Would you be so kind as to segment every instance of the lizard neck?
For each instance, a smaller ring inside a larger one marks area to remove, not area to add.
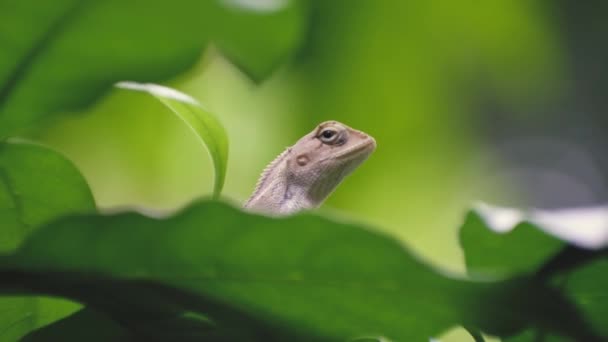
[[[340,168],[331,172],[323,168],[318,167],[314,170],[303,175],[298,175],[290,164],[292,150],[288,148],[270,163],[263,172],[253,193],[243,207],[251,211],[277,216],[286,215],[305,210],[317,208],[329,195],[341,181],[355,166]]]
[[[254,193],[245,204],[244,208],[257,212],[275,215],[286,215],[300,211],[317,207],[314,202],[310,197],[310,192],[308,188],[291,182],[286,165],[277,165],[264,180],[264,174],[261,180],[262,186],[254,192]]]

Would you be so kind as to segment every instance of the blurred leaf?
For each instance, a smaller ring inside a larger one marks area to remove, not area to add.
[[[119,82],[116,87],[145,92],[150,94],[158,99],[176,115],[188,125],[207,148],[213,162],[215,173],[214,189],[213,192],[215,198],[219,197],[224,183],[227,165],[228,155],[228,138],[225,130],[217,118],[203,107],[198,101],[191,97],[174,89],[154,84],[143,84],[132,82]]]
[[[76,312],[69,316],[50,325],[34,331],[23,337],[20,341],[25,342],[42,342],[49,341],[78,342],[82,341],[93,342],[104,342],[108,341],[121,342],[132,341],[127,331],[118,324],[103,314],[87,308]]]
[[[465,253],[467,268],[472,273],[480,272],[487,275],[500,276],[535,271],[567,243],[581,250],[598,250],[608,245],[608,206],[574,208],[554,210],[531,210],[527,211],[493,206],[481,203],[477,205],[474,211],[468,214],[465,222],[460,231],[460,240]]]
[[[526,210],[493,206],[485,203],[478,203],[475,210],[485,222],[488,228],[500,232],[510,231],[522,222],[529,222],[542,231],[561,240],[584,249],[599,249],[608,246],[608,206],[581,207],[547,210],[536,209]]]
[[[579,309],[581,317],[591,324],[594,330],[604,335],[608,334],[608,323],[606,317],[608,317],[608,261],[606,257],[608,250],[588,253],[581,259],[581,252],[568,247],[558,254],[551,262],[578,260],[575,266],[570,262],[570,269],[562,266],[561,272],[553,275],[552,282],[566,294]],[[510,342],[529,341],[538,341],[541,335],[546,341],[570,341],[551,334],[545,331],[529,330],[524,333],[505,340]],[[558,267],[552,264],[554,270]]]
[[[237,325],[232,325],[222,329],[197,315],[187,312],[179,314],[156,316],[150,317],[148,312],[129,311],[126,307],[122,314],[127,313],[131,316],[126,320],[115,321],[105,314],[89,308],[85,308],[68,317],[31,332],[21,340],[27,342],[82,341],[131,341],[135,340],[154,341],[171,341],[188,342],[211,341],[254,341],[243,332],[245,326],[242,321]],[[258,340],[266,340],[262,338]]]
[[[584,316],[601,334],[608,335],[608,260],[604,257],[589,264],[574,270],[559,280],[563,285],[563,289],[574,302],[583,309]]]
[[[485,207],[469,213],[460,233],[460,237],[469,273],[503,277],[524,273],[535,273],[538,279],[547,280],[561,290],[581,311],[581,317],[592,324],[595,330],[605,335],[608,334],[608,264],[606,257],[608,250],[587,250],[567,244],[568,240],[580,242],[587,241],[589,246],[601,245],[603,241],[601,235],[594,232],[602,232],[604,208],[580,208],[551,211],[533,211],[529,213],[505,208]],[[529,330],[506,341],[534,341],[541,335],[556,341],[563,340],[545,331]],[[539,224],[522,223],[525,218]],[[595,242],[587,236],[600,236]],[[568,226],[571,232],[563,231]],[[563,237],[565,241],[560,240],[558,235]]]
[[[0,341],[16,341],[25,334],[33,330],[58,320],[78,310],[82,306],[70,300],[59,298],[51,298],[40,296],[20,296],[16,294],[4,297],[0,297]],[[2,279],[3,283],[7,279]]]
[[[62,215],[79,212],[95,212],[95,203],[86,182],[75,167],[66,159],[57,153],[44,147],[27,143],[8,143],[0,143],[0,250],[5,252],[14,250],[20,243],[40,225],[55,219]],[[8,298],[0,298],[0,340],[14,340],[28,331],[62,317],[76,309],[77,304],[63,300],[33,297],[12,297]]]
[[[527,330],[521,334],[507,338],[502,339],[502,341],[509,342],[535,342],[539,341],[546,342],[572,342],[572,340],[567,338],[541,332],[531,330]]]
[[[103,94],[117,81],[128,79],[146,82],[164,80],[186,70],[199,59],[203,48],[211,41],[217,41],[220,48],[225,47],[240,67],[258,79],[268,76],[271,70],[293,53],[300,43],[305,23],[305,13],[300,1],[287,1],[284,6],[271,11],[256,11],[241,7],[227,6],[225,1],[178,0],[169,2],[160,0],[127,2],[118,0],[100,1],[61,0],[50,2],[26,1],[0,1],[0,50],[4,51],[0,63],[0,138],[13,135],[59,111],[72,111],[86,106]]]
[[[554,290],[530,279],[520,278],[494,283],[481,283],[452,279],[437,273],[414,258],[396,241],[352,225],[339,223],[308,214],[279,219],[251,215],[219,203],[207,202],[194,205],[177,216],[164,220],[156,220],[130,213],[112,216],[78,216],[58,221],[40,230],[14,254],[3,258],[0,263],[3,277],[11,280],[0,284],[1,290],[10,292],[45,293],[77,299],[105,312],[135,333],[146,330],[137,322],[153,322],[153,317],[166,319],[186,310],[203,314],[220,327],[231,327],[255,340],[340,340],[363,336],[384,336],[393,340],[424,340],[458,324],[498,334],[512,334],[527,326],[538,326],[582,339],[592,340],[593,336],[578,317],[575,309]]]
[[[267,77],[281,64],[285,62],[304,41],[308,9],[308,0],[268,0],[264,1],[248,0],[217,0],[220,4],[222,21],[217,20],[217,31],[213,38],[213,40],[228,58],[255,81],[260,81]]]
[[[552,279],[553,283],[557,285],[574,304],[581,308],[581,317],[592,325],[594,329],[605,336],[608,334],[608,261],[605,257],[598,254],[599,258],[592,260],[586,265],[580,266],[564,274],[560,274]],[[539,341],[538,336],[543,336],[545,341],[569,341],[569,340],[543,332],[529,330],[524,333],[505,340],[510,342]]]
[[[129,323],[114,321],[105,314],[89,308],[85,308],[63,319],[34,331],[22,338],[21,342],[52,342],[56,341],[75,342],[85,341],[89,342],[122,341],[133,341],[136,336],[146,336],[145,341],[177,341],[184,342],[189,341],[193,342],[204,341],[244,341],[238,332],[222,331],[213,326],[207,321],[201,320],[201,318],[190,314],[175,315],[167,317],[154,317],[147,321],[139,321],[143,313],[136,319],[131,319],[137,323],[128,327],[136,330],[136,334],[131,333],[124,325]]]
[[[476,212],[472,211],[468,213],[459,234],[460,242],[463,249],[468,274],[489,276],[497,278],[510,276],[523,273],[534,272],[552,256],[564,246],[563,242],[550,236],[528,223],[522,223],[511,231],[500,233],[491,230]]]
[[[72,163],[57,153],[44,147],[27,143],[0,143],[0,219],[2,230],[0,237],[0,251],[10,251],[16,248],[20,243],[35,227],[64,215],[77,212],[95,212],[95,202],[85,180]]]

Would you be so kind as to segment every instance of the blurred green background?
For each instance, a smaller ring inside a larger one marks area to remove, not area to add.
[[[505,205],[522,203],[539,206],[577,205],[600,200],[604,194],[601,163],[592,153],[601,143],[586,140],[585,127],[599,127],[591,109],[584,118],[579,110],[571,110],[581,98],[576,96],[586,73],[576,66],[589,64],[576,55],[601,57],[600,49],[592,44],[571,45],[594,21],[573,20],[595,12],[579,8],[573,13],[574,1],[526,1],[498,0],[490,2],[317,1],[309,4],[301,48],[273,76],[257,85],[212,46],[204,52],[195,67],[166,83],[196,97],[217,115],[227,129],[231,146],[224,198],[238,205],[249,196],[262,169],[276,155],[323,120],[335,119],[372,134],[378,142],[377,152],[334,193],[321,210],[342,219],[362,222],[398,237],[424,258],[458,273],[464,269],[456,233],[463,216],[473,201],[482,200]],[[178,209],[194,199],[211,194],[212,170],[208,157],[190,130],[151,97],[116,89],[83,113],[74,113],[31,135],[65,154],[76,163],[90,184],[101,209],[136,207],[165,212]],[[568,151],[580,162],[568,164],[564,173],[553,164]],[[565,192],[570,195],[567,204],[559,200]],[[286,1],[262,1],[257,4],[280,4]],[[594,54],[584,54],[584,48],[596,49]],[[569,129],[579,133],[564,138]],[[592,27],[594,33],[603,27]]]

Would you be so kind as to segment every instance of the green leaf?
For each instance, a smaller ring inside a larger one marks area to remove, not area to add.
[[[34,330],[61,319],[71,314],[81,308],[80,304],[65,299],[51,298],[43,296],[24,296],[13,295],[5,297],[0,297],[0,341],[15,341],[24,335]]]
[[[568,247],[551,260],[551,268],[561,272],[553,274],[550,280],[557,287],[580,309],[581,317],[591,324],[594,330],[606,336],[608,332],[608,269],[607,250],[591,252]],[[565,341],[559,337],[553,336],[545,331],[535,331],[529,330],[524,333],[512,338],[507,339],[507,341],[538,341],[537,336],[542,336],[548,341]]]
[[[335,222],[308,214],[278,219],[252,215],[220,203],[202,202],[171,218],[158,220],[131,213],[109,216],[78,216],[57,221],[38,231],[15,253],[0,260],[0,273],[8,282],[0,283],[0,291],[50,294],[77,299],[107,314],[131,332],[146,337],[154,335],[154,321],[170,319],[188,311],[204,315],[221,331],[234,330],[246,335],[242,340],[342,340],[366,336],[380,336],[399,341],[425,340],[457,324],[501,335],[514,333],[528,326],[537,326],[581,339],[591,339],[595,336],[578,317],[578,312],[553,289],[528,278],[519,278],[498,282],[474,282],[449,278],[421,263],[396,241],[354,225]]]
[[[14,249],[38,226],[67,214],[81,212],[95,212],[95,204],[92,194],[86,182],[74,165],[61,155],[49,149],[38,145],[27,143],[8,143],[0,143],[0,219],[2,230],[0,237],[0,251],[10,251]]]
[[[0,139],[16,134],[26,128],[44,121],[57,112],[79,110],[102,95],[117,81],[128,79],[146,82],[165,80],[187,70],[200,58],[202,49],[211,42],[216,42],[250,75],[258,79],[266,77],[277,65],[290,57],[301,43],[307,15],[301,1],[280,1],[283,6],[263,10],[236,5],[243,2],[230,0],[216,1],[182,0],[169,1],[151,0],[144,3],[114,0],[98,1],[61,0],[43,3],[34,0],[0,2],[0,49],[3,53],[0,63]]]
[[[534,272],[552,256],[564,246],[563,242],[550,236],[528,223],[521,223],[509,232],[498,233],[490,229],[486,223],[475,211],[468,213],[459,234],[460,242],[464,251],[465,261],[468,273],[472,275],[481,275],[496,278],[502,278],[517,274]]]
[[[67,214],[81,212],[95,212],[95,203],[86,182],[75,167],[66,159],[57,153],[44,147],[27,143],[0,143],[0,250],[4,252],[15,250],[20,243],[40,225]],[[62,317],[78,308],[77,304],[63,300],[35,297],[0,297],[0,340],[15,340],[26,332]]]
[[[38,342],[49,341],[78,342],[82,341],[93,342],[104,342],[108,341],[119,342],[123,342],[132,341],[127,331],[117,323],[107,317],[106,315],[87,308],[80,310],[61,320],[40,329],[32,331],[20,340],[22,342]]]
[[[190,129],[194,132],[207,148],[213,162],[215,173],[214,189],[213,192],[215,198],[219,197],[224,183],[227,166],[228,154],[228,138],[225,130],[217,118],[203,107],[198,101],[191,97],[174,89],[155,84],[144,84],[132,82],[119,82],[116,87],[144,92],[152,95],[160,101],[182,120],[187,124]]]
[[[572,342],[572,340],[567,338],[546,333],[547,332],[541,332],[528,330],[523,333],[516,336],[513,336],[508,338],[502,339],[502,341],[509,342],[535,342],[539,341],[548,342]]]
[[[608,253],[608,249],[593,250],[605,245],[605,233],[607,228],[604,224],[607,212],[606,207],[579,208],[545,211],[535,210],[527,213],[518,210],[486,206],[482,206],[469,213],[460,233],[460,239],[464,250],[467,267],[470,274],[481,274],[494,277],[505,277],[523,273],[535,274],[538,278],[553,284],[580,309],[582,318],[593,326],[595,330],[605,335],[608,334],[608,299],[608,263],[605,258]],[[547,337],[551,336],[551,340],[560,340],[546,331],[530,330],[507,340],[511,341],[533,341],[540,335]]]
[[[224,21],[218,22],[217,32],[212,40],[228,58],[255,81],[260,81],[270,75],[274,69],[286,61],[294,50],[302,44],[306,33],[308,14],[308,0],[275,0],[271,1],[221,0]],[[254,29],[256,34],[244,31],[248,29]]]
[[[480,203],[467,217],[460,231],[460,241],[465,253],[465,258],[468,270],[472,273],[481,273],[492,276],[502,276],[535,271],[553,255],[567,244],[586,250],[597,250],[608,246],[608,213],[608,207],[604,206],[561,209],[555,210],[539,210],[535,209],[526,211],[509,208],[497,207]]]
[[[600,332],[605,335],[608,335],[608,261],[605,256],[584,266],[574,270],[559,280],[563,285],[563,289],[572,300],[576,304],[581,307],[585,318]]]
[[[187,312],[180,315],[158,316],[152,317],[147,321],[141,318],[147,314],[143,312],[128,312],[132,316],[140,316],[128,322],[122,321],[120,323],[101,312],[89,308],[85,308],[65,318],[54,323],[33,331],[23,338],[21,342],[45,342],[64,341],[68,342],[93,341],[103,342],[108,341],[132,341],[134,337],[145,337],[145,341],[171,341],[188,342],[211,341],[248,341],[248,337],[238,331],[232,326],[225,329],[212,325],[207,321],[201,320],[201,316]],[[242,321],[238,329],[242,330]],[[131,332],[129,328],[136,332]]]

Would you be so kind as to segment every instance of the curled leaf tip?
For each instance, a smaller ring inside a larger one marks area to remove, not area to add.
[[[190,96],[172,88],[152,83],[141,83],[130,81],[122,81],[115,84],[117,88],[130,90],[144,92],[153,96],[169,109],[189,127],[206,147],[209,153],[213,163],[215,175],[213,190],[213,198],[218,198],[223,187],[225,175],[227,167],[228,149],[228,140],[226,132],[224,128],[216,117],[211,113],[198,101]]]

